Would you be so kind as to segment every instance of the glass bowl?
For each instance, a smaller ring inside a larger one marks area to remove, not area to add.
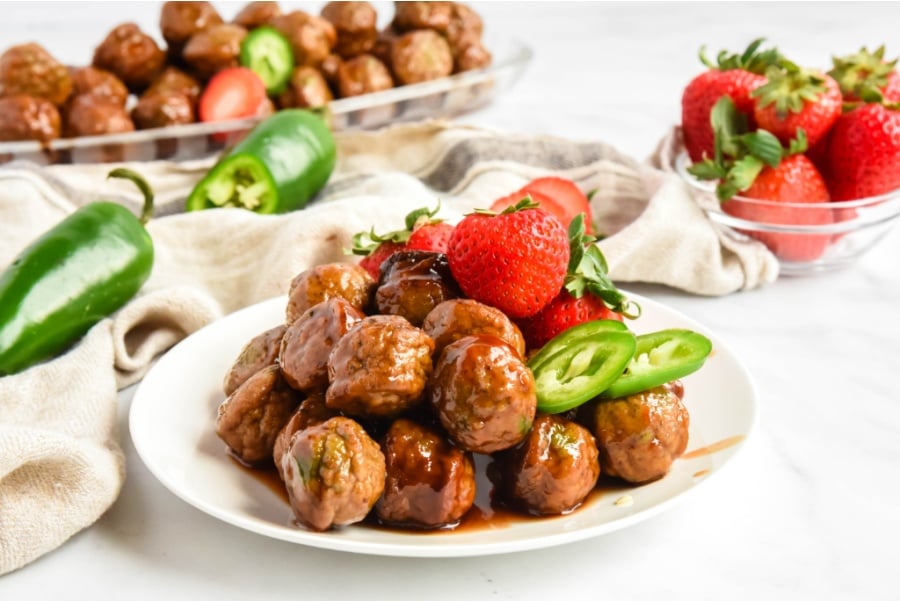
[[[358,96],[339,99],[329,103],[326,107],[333,131],[372,129],[395,123],[434,118],[446,118],[476,110],[507,90],[518,80],[533,57],[533,50],[518,40],[488,38],[485,43],[495,55],[490,67],[465,72],[438,79]],[[13,160],[27,160],[41,165],[77,163],[102,163],[128,161],[172,160],[179,161],[206,157],[222,151],[241,137],[258,122],[258,118],[180,125],[116,134],[59,139],[44,143],[32,141],[0,142],[0,165]]]
[[[851,264],[875,245],[888,233],[900,215],[900,189],[883,195],[858,200],[817,203],[765,201],[738,196],[720,203],[715,195],[715,182],[698,180],[687,171],[691,163],[686,151],[676,157],[675,170],[691,186],[700,205],[714,222],[726,227],[732,235],[749,237],[761,241],[779,260],[781,274],[790,276],[807,275],[839,269]]]

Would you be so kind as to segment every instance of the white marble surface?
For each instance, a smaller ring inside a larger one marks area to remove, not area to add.
[[[654,286],[632,287],[712,327],[736,351],[757,382],[761,405],[760,427],[733,463],[683,502],[640,525],[594,539],[544,550],[481,558],[449,559],[393,559],[322,551],[271,540],[231,527],[193,509],[162,487],[143,467],[129,440],[126,417],[132,391],[122,393],[120,414],[129,474],[121,498],[99,522],[54,552],[0,580],[0,598],[243,599],[533,599],[897,599],[896,572],[900,531],[900,399],[897,391],[900,285],[900,230],[896,230],[857,265],[841,272],[805,279],[783,279],[763,289],[721,298],[697,298]],[[827,65],[830,55],[887,42],[889,53],[900,53],[900,3],[606,4],[477,4],[493,34],[521,37],[535,49],[535,60],[514,91],[465,121],[502,129],[608,141],[638,158],[649,154],[659,136],[678,119],[681,88],[700,68],[695,56],[699,46],[741,48],[755,36],[765,36],[803,63]],[[0,47],[35,38],[71,62],[87,61],[91,47],[113,24],[131,18],[152,29],[157,19],[157,3],[4,3]]]

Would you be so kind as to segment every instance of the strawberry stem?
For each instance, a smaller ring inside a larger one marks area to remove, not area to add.
[[[722,49],[717,55],[715,63],[706,58],[706,46],[701,47],[699,51],[699,58],[702,64],[711,69],[723,71],[737,69],[741,69],[758,74],[763,74],[768,66],[780,64],[783,58],[777,48],[772,48],[761,51],[758,50],[765,38],[757,38],[750,43],[743,53],[739,54],[730,53]]]

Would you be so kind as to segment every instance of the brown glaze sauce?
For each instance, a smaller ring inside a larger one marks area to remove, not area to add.
[[[704,447],[697,448],[682,455],[681,459],[691,459],[709,455],[731,447],[742,442],[745,438],[744,434],[729,437],[713,443]]]

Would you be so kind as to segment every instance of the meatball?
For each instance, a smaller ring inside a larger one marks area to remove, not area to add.
[[[144,93],[146,95],[157,93],[179,93],[185,95],[190,101],[192,106],[196,106],[202,91],[201,85],[197,79],[187,73],[176,67],[169,66],[164,69]]]
[[[632,483],[643,483],[660,478],[668,472],[674,460],[684,452],[688,443],[689,415],[677,393],[679,389],[669,386],[662,386],[622,398],[597,401],[585,407],[586,421],[596,438],[600,452],[600,462],[604,473],[621,478]]]
[[[501,483],[499,487],[506,502],[529,513],[540,515],[559,514],[569,511],[581,504],[596,484],[600,471],[597,446],[593,436],[586,428],[559,415],[540,415],[535,420],[531,430],[523,443],[498,455],[497,460]]]
[[[379,313],[400,315],[416,326],[421,325],[428,314],[440,303],[460,296],[460,292],[450,272],[447,256],[442,253],[412,250],[396,252],[382,263],[380,283],[375,292],[375,303]]]
[[[325,58],[331,54],[338,38],[334,27],[328,20],[297,10],[278,16],[270,24],[277,29],[287,37],[291,44],[294,54],[296,64],[300,66],[306,65],[316,67],[320,65]]]
[[[337,54],[331,54],[327,57],[326,57],[318,68],[318,70],[327,82],[331,85],[336,87],[337,81],[338,70],[343,61]]]
[[[261,26],[270,24],[276,18],[282,14],[279,3],[274,1],[255,1],[249,3],[241,9],[232,21],[234,24],[239,25],[248,30],[251,30]]]
[[[278,325],[254,337],[244,346],[223,381],[223,389],[226,396],[230,396],[237,388],[251,376],[265,367],[275,364],[280,350],[282,339],[286,330],[286,325]]]
[[[25,95],[46,100],[60,108],[72,92],[72,80],[68,69],[54,58],[41,46],[35,43],[27,43],[10,47],[0,57],[0,97]]]
[[[369,54],[363,54],[344,61],[339,65],[336,74],[336,86],[340,97],[351,97],[394,88],[393,80],[387,67],[375,57]]]
[[[525,341],[519,328],[500,310],[471,299],[451,299],[438,304],[425,318],[421,328],[435,341],[435,356],[439,356],[446,346],[467,335],[480,334],[487,334],[495,336],[509,343],[521,357],[525,357]]]
[[[74,98],[67,109],[64,134],[68,137],[90,136],[134,131],[135,127],[125,107],[107,98],[90,95],[83,95]]]
[[[475,42],[464,47],[455,55],[454,72],[458,73],[478,69],[484,68],[490,65],[492,61],[492,54],[479,42]]]
[[[454,66],[453,56],[446,40],[439,34],[431,30],[416,30],[402,35],[393,42],[391,50],[391,63],[394,75],[401,84],[411,84],[436,79],[450,75]]]
[[[143,94],[131,112],[132,119],[136,127],[140,129],[145,129],[163,127],[174,125],[194,123],[196,119],[194,105],[188,97],[178,92]]]
[[[281,465],[284,454],[289,448],[290,441],[295,433],[311,426],[323,423],[329,419],[338,415],[336,412],[327,408],[323,393],[306,397],[278,433],[273,446],[273,460],[279,474],[283,481],[284,477]]]
[[[356,416],[392,417],[416,406],[422,401],[426,383],[432,371],[433,340],[402,317],[390,315],[376,315],[365,318],[350,329],[335,345],[328,362],[330,384],[325,395],[328,407]]]
[[[392,23],[397,30],[403,32],[420,29],[431,29],[442,32],[446,32],[453,17],[453,3],[445,1],[397,1],[395,5],[395,11]]]
[[[294,515],[300,523],[317,532],[362,521],[372,508],[384,489],[385,477],[385,458],[378,445],[357,422],[345,417],[334,417],[322,423],[300,430],[290,439],[290,448],[282,457],[281,469]]]
[[[194,74],[202,80],[208,80],[216,73],[224,69],[239,66],[239,59],[241,44],[247,34],[247,30],[237,25],[231,24],[219,24],[207,28],[192,35],[185,45],[182,54],[183,61]]]
[[[445,34],[454,56],[458,56],[462,50],[473,44],[480,45],[483,31],[483,22],[480,16],[471,8],[465,4],[453,2],[451,9],[451,16]]]
[[[306,66],[294,67],[288,86],[278,97],[278,105],[283,108],[296,108],[319,107],[324,105],[333,100],[333,94],[322,72],[313,67]]]
[[[334,297],[313,306],[291,323],[283,337],[279,357],[279,362],[286,380],[290,386],[305,393],[324,392],[329,384],[327,365],[329,356],[334,346],[346,333],[351,327],[364,318],[364,314],[341,297]]]
[[[386,462],[385,492],[375,505],[376,514],[381,521],[392,524],[425,528],[434,528],[456,524],[474,504],[476,489],[474,465],[470,454],[455,447],[438,431],[401,417],[391,425],[382,446]]]
[[[275,440],[280,431],[298,406],[300,399],[299,395],[285,384],[278,365],[270,365],[255,373],[219,406],[216,424],[216,433],[229,447],[239,459],[249,465],[260,463],[272,457]]]
[[[328,3],[321,9],[321,15],[333,25],[336,31],[337,40],[334,50],[340,57],[349,58],[369,52],[374,46],[378,36],[376,11],[371,3],[363,1],[333,1]]]
[[[147,87],[161,71],[165,63],[165,54],[151,37],[143,32],[135,23],[124,23],[113,29],[95,50],[93,60],[93,66],[110,71],[126,84],[130,91],[140,91]]]
[[[162,35],[166,42],[171,56],[178,56],[189,39],[196,33],[214,25],[222,24],[223,20],[216,9],[210,2],[194,1],[168,1],[163,3],[160,15],[160,28]]]
[[[76,69],[72,72],[72,96],[91,95],[105,98],[117,104],[125,106],[129,93],[127,88],[123,82],[111,72],[94,67],[89,66]]]
[[[361,311],[366,311],[376,284],[373,278],[361,267],[352,263],[331,263],[317,266],[302,272],[295,277],[290,284],[286,312],[286,320],[289,324],[311,307],[329,298],[340,297],[346,300],[353,306]]]
[[[61,118],[57,109],[53,104],[46,100],[23,95],[0,97],[0,141],[18,141],[33,140],[45,142],[61,137]]]
[[[434,373],[429,385],[431,402],[442,424],[454,442],[463,449],[480,453],[491,453],[514,446],[526,438],[535,417],[537,402],[533,375],[514,348],[499,338],[482,334],[462,338],[446,347],[434,367]]]

